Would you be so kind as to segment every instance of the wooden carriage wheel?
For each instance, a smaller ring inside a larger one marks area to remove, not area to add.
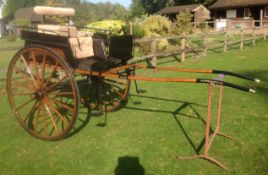
[[[88,76],[87,81],[83,83],[81,91],[83,92],[81,93],[82,99],[82,103],[83,103],[88,106],[91,110],[97,110],[107,112],[111,112],[116,110],[120,108],[120,107],[127,102],[130,86],[130,81],[131,80],[106,77],[102,77]]]
[[[71,70],[64,60],[52,50],[46,47],[40,46],[30,46],[19,51],[13,58],[8,68],[7,81],[7,91],[10,104],[15,116],[24,129],[37,138],[45,140],[55,140],[63,138],[69,132],[73,125],[77,116],[79,107],[79,95],[78,88]]]

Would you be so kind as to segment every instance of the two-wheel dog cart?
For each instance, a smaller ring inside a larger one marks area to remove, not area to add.
[[[79,31],[75,26],[65,25],[38,24],[35,29],[21,29],[21,36],[25,43],[25,47],[18,51],[11,61],[8,69],[7,78],[7,93],[10,104],[14,114],[22,127],[32,135],[40,139],[53,141],[64,138],[72,128],[76,120],[80,102],[84,103],[92,109],[96,109],[108,112],[118,109],[128,98],[130,87],[130,80],[161,82],[194,83],[203,83],[209,85],[209,98],[206,131],[205,151],[204,155],[195,156],[207,159],[215,163],[224,168],[224,166],[209,156],[208,152],[212,142],[216,134],[224,135],[219,131],[220,123],[220,113],[223,87],[225,86],[249,92],[255,92],[254,90],[217,79],[187,78],[154,78],[135,75],[135,69],[149,69],[165,71],[217,74],[227,75],[258,82],[259,80],[235,73],[225,71],[213,70],[185,69],[158,67],[136,64],[127,64],[132,57],[133,39],[130,35],[104,37],[87,32]],[[210,127],[212,95],[212,90],[215,85],[220,85],[220,90],[217,127],[210,138]],[[44,16],[64,16],[69,17],[74,15],[74,10],[69,8],[33,7],[34,13]],[[84,94],[81,99],[77,82],[82,82]]]

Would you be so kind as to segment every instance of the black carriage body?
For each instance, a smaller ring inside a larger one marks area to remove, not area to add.
[[[71,47],[69,41],[69,37],[65,36],[55,35],[48,34],[35,31],[31,31],[23,30],[21,34],[22,39],[25,40],[25,46],[36,45],[40,45],[45,46],[52,49],[57,53],[73,68],[80,68],[88,70],[105,70],[126,64],[128,60],[132,58],[133,38],[131,35],[115,36],[109,36],[111,37],[106,36],[96,35],[92,36],[93,44],[94,56],[81,59],[75,58]]]
[[[70,46],[68,42],[68,37],[56,35],[52,35],[43,33],[39,33],[34,31],[28,31],[24,30],[22,31],[21,32],[21,36],[24,41],[25,39],[25,47],[32,45],[40,45],[45,46],[49,48],[54,49],[58,54],[64,58],[71,67],[74,67],[78,64],[73,56]]]

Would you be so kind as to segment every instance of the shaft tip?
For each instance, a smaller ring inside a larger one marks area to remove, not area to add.
[[[260,83],[261,81],[262,80],[256,79],[255,78],[255,82]]]
[[[249,89],[249,92],[256,93],[256,91],[252,89]]]

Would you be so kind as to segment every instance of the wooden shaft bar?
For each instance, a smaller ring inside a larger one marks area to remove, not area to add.
[[[192,83],[197,83],[197,79],[193,78],[192,79],[190,78],[158,78],[146,77],[132,76],[128,76],[128,79],[131,80],[147,81],[154,82],[177,82]]]
[[[156,66],[149,69],[159,70],[170,71],[179,72],[183,72],[198,73],[213,73],[213,70],[205,69],[185,69],[181,68],[169,67],[160,67]],[[132,65],[138,68],[141,68],[148,69],[150,68],[146,65],[138,64],[134,65]]]

